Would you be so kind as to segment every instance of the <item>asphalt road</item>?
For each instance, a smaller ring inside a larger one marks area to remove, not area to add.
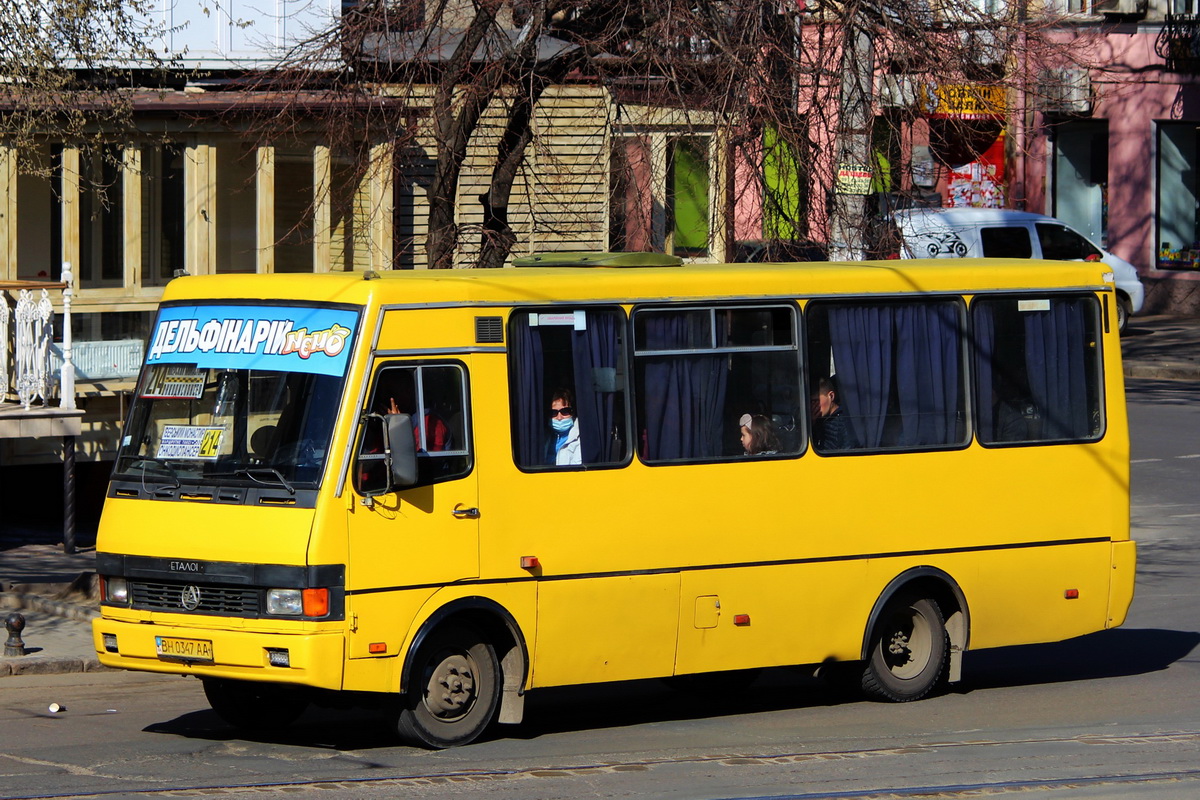
[[[1140,551],[1137,596],[1125,627],[1063,643],[968,653],[964,683],[946,694],[908,705],[875,704],[830,694],[820,682],[788,670],[770,671],[742,690],[715,699],[689,695],[650,681],[532,694],[523,726],[497,728],[491,737],[467,748],[433,753],[393,745],[369,711],[309,712],[285,738],[251,739],[236,735],[209,711],[198,682],[185,678],[106,673],[7,678],[0,686],[0,797],[209,796],[476,798],[684,798],[957,797],[988,795],[1055,798],[1200,797],[1200,617],[1200,545],[1200,384],[1140,381],[1129,384],[1134,484],[1133,524]],[[67,708],[51,714],[50,702]]]

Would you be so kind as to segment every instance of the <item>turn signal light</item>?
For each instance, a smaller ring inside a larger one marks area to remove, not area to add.
[[[1079,589],[1066,589],[1064,595],[1065,599],[1078,599],[1079,595]]]
[[[385,642],[375,642],[368,645],[369,654],[383,654],[387,652],[387,646]]]
[[[734,626],[746,626],[750,625],[750,614],[736,614],[734,617]]]
[[[303,590],[302,595],[303,612],[305,616],[312,617],[320,617],[328,615],[329,611],[329,592],[327,588],[312,588]]]

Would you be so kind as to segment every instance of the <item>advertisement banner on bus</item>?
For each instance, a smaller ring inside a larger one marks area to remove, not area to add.
[[[159,312],[146,360],[148,365],[185,364],[204,369],[258,369],[340,376],[344,375],[359,315],[353,310],[292,306],[192,305],[163,307]]]

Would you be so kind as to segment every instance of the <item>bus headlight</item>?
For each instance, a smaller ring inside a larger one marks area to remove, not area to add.
[[[102,595],[107,603],[122,605],[129,605],[130,602],[128,581],[122,577],[104,577]]]
[[[273,615],[315,617],[326,617],[329,612],[329,590],[325,588],[293,589],[276,588],[267,591],[266,614]]]
[[[303,613],[301,589],[283,589],[277,588],[268,590],[267,595],[266,610],[268,614],[273,615],[299,616]]]

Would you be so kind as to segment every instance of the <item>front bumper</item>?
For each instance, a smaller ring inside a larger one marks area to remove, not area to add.
[[[345,646],[344,635],[339,631],[285,633],[242,629],[236,630],[177,625],[159,622],[129,622],[100,617],[93,621],[93,643],[101,664],[116,668],[187,675],[285,683],[334,690],[342,689]],[[206,642],[211,644],[212,662],[198,661],[160,656],[156,644],[159,638]],[[276,666],[271,663],[271,650],[286,650],[288,666]],[[105,645],[105,635],[116,640],[115,652]]]

